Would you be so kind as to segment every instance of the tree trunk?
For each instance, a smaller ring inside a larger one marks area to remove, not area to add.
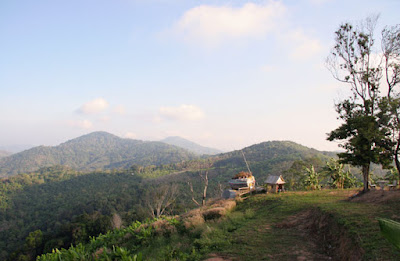
[[[365,192],[369,191],[369,174],[370,164],[367,164],[362,166],[363,179],[364,187],[363,192]]]
[[[208,183],[208,169],[205,174],[204,181],[205,185],[204,183],[204,186],[202,201],[202,206],[205,206],[206,202],[207,193]]]
[[[395,150],[394,152],[395,160],[395,164],[400,178],[400,164],[399,159],[400,143],[400,131],[399,133],[399,137],[397,141],[397,145]]]

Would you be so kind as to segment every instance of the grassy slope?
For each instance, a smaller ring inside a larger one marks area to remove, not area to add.
[[[204,260],[210,257],[218,257],[222,260],[295,260],[337,260],[400,260],[400,250],[391,245],[387,240],[382,237],[376,218],[383,217],[399,220],[398,211],[400,204],[399,190],[392,195],[396,196],[391,199],[382,197],[380,191],[371,192],[372,198],[380,198],[385,200],[366,202],[348,201],[348,196],[355,193],[355,190],[345,190],[339,191],[327,190],[314,192],[298,192],[278,194],[259,195],[253,196],[238,204],[237,208],[220,220],[212,219],[191,229],[185,228],[177,220],[173,221],[177,226],[175,230],[153,230],[142,240],[133,245],[126,242],[132,238],[143,238],[143,234],[140,230],[127,228],[133,231],[131,237],[126,230],[116,230],[105,237],[100,237],[87,246],[82,253],[86,256],[91,257],[100,250],[106,248],[110,256],[115,254],[113,249],[123,247],[126,254],[132,257],[140,253],[144,260]],[[321,243],[322,239],[337,235],[339,242],[331,241],[329,245]],[[43,260],[57,260],[58,256],[48,254]],[[315,224],[316,228],[313,232],[303,224]],[[64,251],[63,257],[74,252],[75,250]],[[339,250],[338,243],[344,243]]]
[[[245,219],[235,226],[229,225],[229,218],[214,227],[221,230],[229,243],[216,249],[219,255],[239,260],[267,260],[271,259],[288,260],[293,260],[300,256],[307,258],[315,258],[324,260],[324,256],[320,256],[324,251],[315,240],[310,240],[310,235],[303,230],[295,226],[291,228],[276,226],[280,223],[307,209],[318,208],[323,212],[328,213],[332,220],[347,231],[347,237],[358,245],[364,250],[363,259],[368,260],[400,260],[400,251],[391,246],[381,235],[376,218],[383,217],[399,220],[398,211],[400,207],[400,198],[379,204],[346,201],[347,197],[355,191],[328,191],[287,193],[275,195],[258,195],[250,198],[238,206],[231,216],[239,215],[248,212],[254,212],[251,218]],[[230,227],[231,232],[226,231]]]

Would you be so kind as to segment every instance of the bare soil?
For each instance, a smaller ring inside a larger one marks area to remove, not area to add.
[[[393,201],[399,198],[400,198],[400,190],[390,190],[392,191],[385,190],[375,189],[369,191],[365,193],[360,194],[355,197],[354,197],[349,201],[356,202],[360,202],[376,204],[389,203],[387,202]]]
[[[292,229],[298,229],[304,235],[308,235],[308,238],[310,247],[309,251],[301,249],[297,260],[361,260],[364,252],[347,234],[347,232],[336,223],[328,214],[324,213],[317,209],[309,209],[289,217],[283,222],[276,224],[276,227]]]

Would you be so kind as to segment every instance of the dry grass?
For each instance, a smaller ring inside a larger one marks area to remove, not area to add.
[[[168,220],[163,219],[159,219],[151,224],[151,225],[154,230],[156,235],[162,235],[169,234],[173,233],[177,231],[175,226],[171,224]]]
[[[216,207],[214,208],[213,208],[203,211],[203,213],[202,213],[205,220],[211,220],[220,218],[226,214],[226,209],[222,207]]]
[[[188,216],[184,216],[182,219],[184,225],[186,229],[193,228],[202,225],[205,221],[203,217],[200,213],[196,213],[196,214]]]
[[[239,173],[235,175],[232,179],[248,178],[253,176],[251,173],[242,171],[242,172]]]
[[[202,224],[207,220],[217,219],[223,217],[233,209],[235,208],[236,204],[235,200],[230,199],[226,200],[214,200],[209,202],[209,205],[199,208],[193,210],[181,216],[181,219],[186,229],[187,228],[191,228],[196,227]]]

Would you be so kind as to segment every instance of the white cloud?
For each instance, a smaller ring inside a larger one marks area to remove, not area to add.
[[[202,119],[205,117],[204,113],[199,107],[192,105],[186,105],[184,104],[178,107],[162,107],[159,109],[159,113],[160,117],[165,118],[170,120],[185,121],[193,121]]]
[[[107,101],[103,98],[97,98],[82,105],[78,110],[78,112],[86,114],[93,114],[101,112],[108,108],[109,105]]]
[[[264,4],[246,3],[242,7],[202,5],[191,9],[184,13],[180,20],[176,22],[173,28],[173,32],[175,33],[186,42],[203,44],[209,47],[214,47],[219,45],[225,41],[241,39],[245,39],[263,36],[274,30],[279,24],[279,18],[283,17],[286,11],[285,6],[280,2],[270,1]]]
[[[126,110],[124,106],[123,105],[119,105],[115,107],[114,108],[114,113],[122,115],[126,114]]]
[[[89,129],[93,127],[93,123],[88,120],[77,120],[75,121],[70,121],[69,120],[68,125],[72,127],[76,127],[82,129]]]
[[[291,56],[292,58],[297,60],[301,60],[309,58],[321,52],[322,50],[322,46],[319,40],[306,35],[302,30],[298,29],[298,30],[290,32],[287,36],[286,38],[288,42],[292,46],[293,50],[292,49]]]
[[[137,138],[137,134],[132,132],[127,132],[124,134],[124,138],[135,139]]]

